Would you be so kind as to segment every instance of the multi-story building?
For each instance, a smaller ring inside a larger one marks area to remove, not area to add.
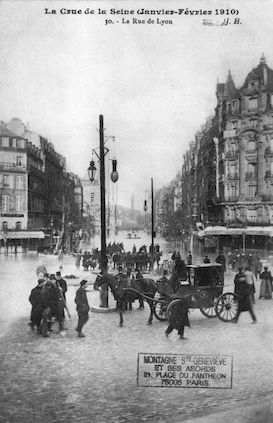
[[[28,211],[27,207],[28,195],[27,158],[27,141],[9,130],[2,124],[0,127],[0,176],[1,198],[1,206],[0,225],[3,230],[12,230],[21,229],[26,230],[28,221]]]
[[[214,226],[205,229],[201,236],[218,236],[218,247],[251,248],[269,247],[272,243],[273,232],[271,227],[273,220],[273,70],[269,68],[263,55],[259,64],[247,76],[241,88],[236,87],[229,71],[226,84],[217,84],[217,99],[216,116],[219,134],[216,140],[217,149],[215,158],[217,166],[215,192],[216,196],[215,209],[221,218],[218,222],[218,227]]]
[[[40,230],[43,221],[42,217],[43,209],[43,194],[44,188],[42,184],[43,178],[42,172],[39,169],[42,163],[38,149],[22,137],[19,136],[10,130],[2,123],[0,129],[0,210],[1,246],[16,248],[20,245],[23,249],[30,248],[35,248],[39,245],[40,239],[44,239],[44,233]]]
[[[1,201],[1,226],[9,230],[13,229],[21,232],[12,234],[8,232],[9,237],[21,239],[30,234],[32,238],[46,238],[48,245],[55,244],[57,237],[60,245],[64,238],[64,234],[68,225],[72,228],[80,229],[82,213],[82,190],[79,177],[66,171],[66,161],[64,157],[56,152],[53,145],[45,138],[29,130],[20,119],[14,118],[7,125],[1,124],[0,167]],[[27,230],[28,234],[22,232],[22,230]],[[55,234],[55,243],[53,239]],[[31,242],[27,241],[30,246]]]

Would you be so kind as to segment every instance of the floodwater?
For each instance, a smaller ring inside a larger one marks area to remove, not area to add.
[[[62,276],[74,274],[79,278],[84,278],[89,280],[93,276],[88,272],[83,272],[82,268],[78,270],[75,267],[74,258],[70,256],[65,256],[62,262],[59,261],[57,256],[46,255],[42,254],[37,255],[37,252],[28,252],[27,254],[19,253],[15,254],[9,253],[8,255],[4,253],[0,253],[0,335],[7,330],[8,326],[17,318],[26,317],[26,324],[30,313],[30,305],[28,298],[31,290],[37,283],[36,268],[43,263],[47,269],[49,274],[54,273],[62,266]],[[110,242],[123,242],[125,251],[132,251],[134,244],[138,250],[143,245],[149,246],[151,243],[151,237],[144,232],[139,233],[140,239],[127,239],[128,232],[122,232],[118,235],[112,236],[107,240],[107,244]],[[100,235],[94,237],[87,249],[90,250],[94,247],[100,248]],[[164,239],[156,238],[154,243],[160,245],[162,251],[167,251],[167,244]],[[68,283],[78,284],[78,279]]]

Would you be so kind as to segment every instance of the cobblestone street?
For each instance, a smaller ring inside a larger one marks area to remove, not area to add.
[[[125,313],[123,329],[118,327],[118,315],[114,313],[90,313],[90,318],[84,329],[87,338],[79,339],[75,331],[77,317],[74,304],[74,296],[80,279],[69,282],[68,295],[68,303],[72,316],[71,320],[66,320],[66,330],[63,337],[57,330],[57,325],[53,326],[53,331],[48,339],[43,338],[30,331],[27,325],[29,313],[12,322],[10,330],[1,337],[1,353],[0,422],[23,423],[30,421],[48,423],[57,422],[167,422],[195,421],[199,423],[220,421],[227,422],[273,422],[273,410],[271,404],[273,395],[272,370],[273,360],[272,301],[257,300],[255,307],[258,320],[258,325],[251,325],[249,313],[243,313],[238,324],[224,323],[217,319],[207,319],[197,309],[190,314],[191,328],[186,328],[186,336],[189,340],[181,341],[174,332],[167,340],[163,334],[167,324],[154,320],[153,326],[147,326],[148,312],[147,304],[144,312],[137,309],[138,304],[134,303],[134,311]],[[233,355],[233,389],[173,389],[141,388],[136,386],[138,352],[155,353],[223,354]],[[98,293],[93,291],[90,284],[88,295],[90,304],[98,304]],[[95,277],[87,273],[89,281]]]

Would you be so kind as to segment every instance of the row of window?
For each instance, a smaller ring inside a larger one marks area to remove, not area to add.
[[[6,221],[2,222],[2,230],[6,230],[10,229],[8,227],[8,223],[9,222]],[[18,221],[17,223],[16,221],[16,225],[15,229],[17,230],[21,230],[21,227],[22,225],[20,221]]]
[[[5,148],[25,148],[25,144],[27,142],[23,139],[12,138],[12,139],[8,137],[2,137],[1,140],[1,146]]]
[[[227,199],[230,200],[237,198],[239,195],[239,190],[237,186],[231,186],[227,187]],[[251,197],[252,198],[256,196],[257,194],[257,186],[255,185],[248,185],[247,188],[247,197]]]
[[[252,175],[257,175],[257,163],[248,163],[247,166],[246,174]],[[228,173],[231,177],[232,176],[236,174],[236,164],[234,163],[228,163],[227,170],[228,168]],[[271,162],[272,168],[273,170],[273,162]]]
[[[20,155],[19,155],[15,157],[15,161],[13,162],[10,161],[8,156],[6,155],[4,155],[3,158],[3,162],[0,162],[0,167],[3,169],[10,169],[16,167],[26,167],[25,163],[22,156]]]
[[[258,210],[254,210],[248,209],[246,211],[246,220],[249,222],[257,223],[258,221]],[[230,210],[227,218],[231,221],[235,219],[236,219],[238,212],[240,216],[240,212],[237,210],[238,211],[233,210]],[[270,214],[270,222],[272,222],[273,216],[273,212],[271,209]]]
[[[26,189],[26,176],[24,175],[1,175],[0,173],[0,187],[2,187],[8,189]]]
[[[16,211],[20,212],[24,212],[25,210],[25,197],[23,196],[16,196],[15,199],[15,207]],[[2,195],[2,212],[7,212],[11,211],[11,205],[10,196],[8,195]]]

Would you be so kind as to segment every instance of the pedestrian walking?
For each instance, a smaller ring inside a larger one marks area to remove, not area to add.
[[[261,281],[260,288],[259,299],[263,298],[266,299],[272,299],[272,277],[271,273],[268,269],[265,265],[264,270],[260,275],[260,279]]]
[[[246,281],[250,287],[251,297],[253,303],[255,303],[255,291],[256,293],[255,286],[255,279],[254,275],[249,266],[246,268],[244,273],[246,277]]]
[[[87,282],[85,279],[80,282],[80,286],[77,291],[76,294],[75,298],[76,308],[78,315],[78,324],[76,329],[75,329],[78,333],[78,337],[82,338],[86,336],[82,333],[82,329],[84,325],[85,325],[89,318],[88,314],[90,310],[90,307],[88,301],[86,292]]]
[[[43,307],[42,302],[42,298],[41,294],[44,283],[44,279],[40,278],[36,287],[32,289],[29,298],[29,300],[32,306],[29,325],[33,332],[36,325],[36,328],[38,334],[40,331],[40,326],[42,318]]]
[[[171,309],[171,311],[169,319],[169,324],[165,332],[165,336],[168,337],[171,332],[175,329],[178,331],[178,336],[179,334],[180,339],[188,339],[184,337],[184,332],[185,326],[191,327],[190,326],[188,315],[189,303],[190,297],[186,297],[179,300],[176,304],[175,303]]]
[[[79,269],[80,268],[81,258],[81,254],[79,252],[76,254],[75,263],[76,269]]]
[[[257,321],[253,308],[253,304],[251,296],[251,286],[247,283],[247,279],[245,273],[244,273],[242,268],[239,268],[239,272],[235,275],[234,284],[235,284],[235,288],[234,292],[238,295],[239,300],[238,301],[238,311],[236,316],[233,322],[237,324],[241,312],[245,311],[249,311],[250,314],[252,318],[252,323],[257,323]]]

